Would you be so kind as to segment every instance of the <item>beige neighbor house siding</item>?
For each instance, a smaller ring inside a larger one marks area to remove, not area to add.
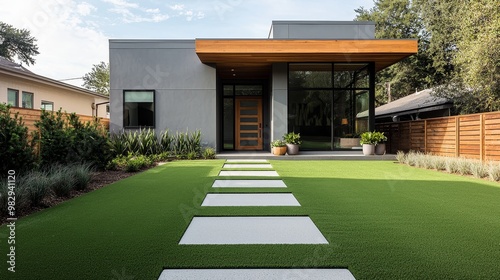
[[[8,89],[18,90],[18,97],[19,107],[22,107],[22,93],[25,92],[33,93],[33,109],[41,109],[42,101],[53,102],[53,108],[55,112],[61,108],[63,112],[74,113],[82,115],[95,116],[96,112],[94,104],[104,103],[109,101],[108,97],[64,83],[31,73],[22,73],[25,71],[15,71],[8,69],[0,68],[0,103],[7,103]],[[98,117],[109,118],[106,109],[107,104],[98,105]]]

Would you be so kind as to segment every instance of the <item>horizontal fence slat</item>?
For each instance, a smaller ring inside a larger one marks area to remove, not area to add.
[[[485,113],[421,120],[379,124],[376,125],[376,130],[382,131],[388,136],[387,147],[388,152],[395,153],[400,150],[407,152],[410,150],[421,151],[438,155],[447,156],[459,156],[476,159],[489,160],[500,160],[500,112]]]

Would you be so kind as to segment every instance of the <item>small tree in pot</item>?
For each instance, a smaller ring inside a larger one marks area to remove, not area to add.
[[[286,142],[287,150],[288,155],[295,155],[299,153],[299,147],[302,142],[300,139],[300,133],[297,134],[293,132],[289,133],[288,133],[283,136],[284,141]]]
[[[272,153],[275,155],[285,155],[287,151],[287,147],[285,142],[279,139],[272,142],[271,143]]]
[[[372,132],[365,132],[361,134],[361,137],[360,144],[362,144],[363,150],[363,155],[367,156],[368,155],[373,155],[375,152],[375,145],[376,143]]]

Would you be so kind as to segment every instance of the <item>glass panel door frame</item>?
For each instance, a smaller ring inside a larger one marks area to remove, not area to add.
[[[268,87],[269,81],[264,79],[248,80],[229,79],[218,81],[218,102],[219,106],[218,113],[218,134],[217,146],[223,151],[237,151],[236,144],[236,100],[239,98],[259,98],[261,101],[260,105],[261,143],[258,148],[253,150],[268,150],[270,133],[269,120],[269,96]],[[261,89],[261,93],[257,92]]]

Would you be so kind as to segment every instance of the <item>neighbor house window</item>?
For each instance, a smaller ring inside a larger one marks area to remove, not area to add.
[[[17,90],[12,89],[8,89],[8,104],[12,106],[13,107],[19,107],[19,91]]]
[[[54,103],[49,101],[41,101],[41,109],[48,111],[53,111],[54,105]]]
[[[22,107],[25,108],[33,109],[33,102],[34,94],[29,92],[24,92],[23,90],[22,95]]]
[[[155,92],[152,90],[131,90],[127,91],[124,91],[124,127],[155,127],[155,106],[154,102],[155,96]]]

